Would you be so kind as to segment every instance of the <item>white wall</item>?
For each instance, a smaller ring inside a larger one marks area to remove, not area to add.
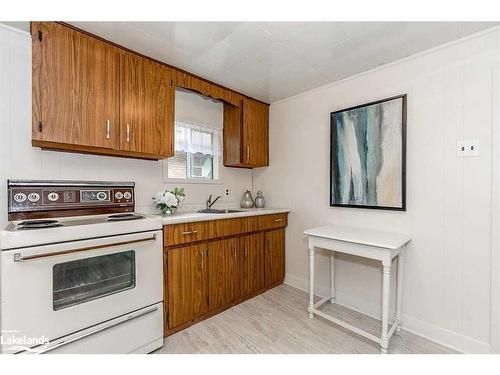
[[[0,186],[0,227],[4,226],[7,220],[6,205],[6,182],[7,178],[20,179],[73,179],[96,180],[131,180],[136,182],[137,210],[143,212],[154,212],[151,198],[155,192],[174,185],[163,183],[162,161],[149,161],[103,156],[99,156],[46,151],[31,146],[31,37],[25,32],[0,25]],[[221,201],[225,206],[237,206],[244,190],[252,188],[252,170],[222,168],[222,184],[185,184],[186,195],[185,206],[192,209],[203,206],[209,194],[221,195],[226,187],[230,189],[230,195]],[[181,114],[189,111],[195,120],[201,121],[205,118],[213,119],[218,118],[222,121],[222,106],[209,103],[195,95],[180,94],[175,110]]]
[[[408,329],[466,352],[488,352],[490,340],[491,156],[492,71],[500,62],[500,31],[493,31],[441,48],[272,104],[270,111],[270,167],[254,171],[254,190],[263,190],[269,205],[291,207],[286,247],[286,281],[303,289],[308,287],[307,247],[303,232],[306,228],[328,224],[338,224],[389,231],[409,233],[413,239],[407,250],[404,298],[403,302],[404,326]],[[404,93],[408,95],[407,157],[407,212],[397,212],[329,207],[329,115],[332,111]],[[381,274],[379,264],[342,255],[336,265],[336,281],[339,302],[372,315],[380,315],[381,291]],[[473,158],[456,158],[456,141],[463,139],[479,139],[481,156]],[[316,266],[319,270],[317,280],[319,294],[326,294],[329,285],[327,259],[319,256]]]

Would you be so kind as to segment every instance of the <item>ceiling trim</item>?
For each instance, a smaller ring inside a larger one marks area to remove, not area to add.
[[[16,33],[20,34],[24,36],[31,36],[31,33],[26,31],[0,22],[0,28],[2,28]]]

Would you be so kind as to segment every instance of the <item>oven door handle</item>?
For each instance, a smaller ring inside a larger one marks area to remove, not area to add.
[[[21,253],[14,253],[14,262],[24,262],[26,261],[43,259],[51,257],[70,254],[87,251],[96,250],[109,247],[132,244],[136,243],[152,241],[156,241],[157,237],[157,234],[153,234],[153,236],[146,238],[126,241],[108,244],[98,245],[67,250],[49,253],[35,254],[37,255],[22,256]]]
[[[73,338],[59,342],[55,343],[54,345],[37,352],[37,354],[43,354],[64,346],[74,342],[93,335],[108,329],[130,321],[150,314],[158,310],[158,306],[149,309],[141,312],[135,315],[134,314],[130,314],[125,317],[121,320],[117,322],[114,322],[87,332],[83,334]]]

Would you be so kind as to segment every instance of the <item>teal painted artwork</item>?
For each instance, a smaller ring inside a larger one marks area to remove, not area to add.
[[[406,95],[395,97],[331,113],[331,157],[330,174],[331,178],[330,195],[330,206],[338,206],[401,210],[405,210],[406,138]]]

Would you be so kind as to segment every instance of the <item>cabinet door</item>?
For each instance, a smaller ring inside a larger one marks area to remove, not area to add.
[[[172,83],[172,74],[170,69],[154,62],[131,53],[123,52],[121,59],[121,79],[120,122],[121,126],[120,149],[127,151],[167,157],[174,155],[174,89]]]
[[[241,237],[240,254],[238,258],[239,262],[238,277],[239,275],[239,297],[243,298],[263,289],[264,285],[264,233],[257,233]]]
[[[285,229],[280,229],[271,231],[265,233],[266,248],[265,251],[265,285],[269,286],[284,280],[285,273]]]
[[[269,165],[269,159],[268,155],[269,145],[269,109],[268,105],[258,102],[254,100],[245,98],[243,101],[243,160],[244,164],[253,167],[263,167]]]
[[[115,47],[54,22],[32,22],[33,48],[33,140],[64,144],[116,149],[119,145],[119,67],[120,61],[119,50]]]
[[[180,247],[168,250],[168,271],[169,309],[169,328],[173,328],[181,324],[189,321],[204,314],[207,310],[208,306],[208,278],[207,247],[206,243],[201,243],[196,245]]]
[[[209,297],[210,311],[226,305],[235,300],[238,295],[238,282],[237,273],[238,269],[237,262],[239,242],[239,238],[232,238],[228,239],[220,240],[210,242],[208,246],[209,272]]]
[[[230,167],[237,167],[242,166],[242,152],[243,147],[242,132],[242,106],[241,102],[238,106],[227,103],[224,103],[223,122],[223,161],[225,166]]]

